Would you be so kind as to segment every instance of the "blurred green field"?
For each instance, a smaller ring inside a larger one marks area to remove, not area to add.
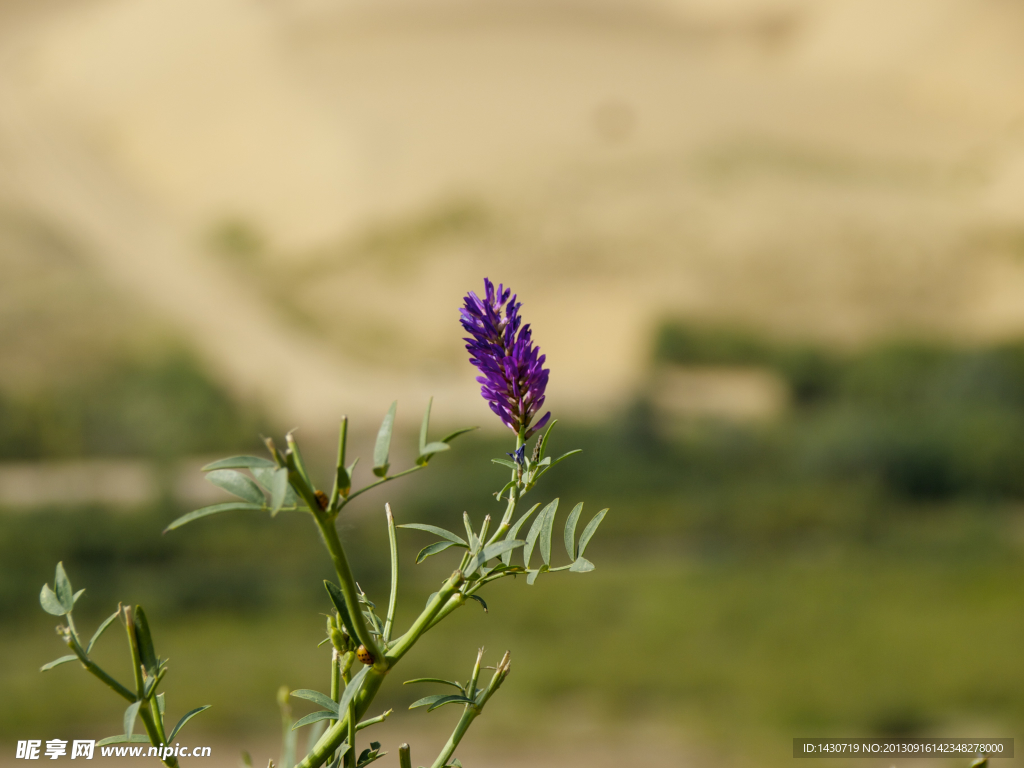
[[[490,611],[471,604],[427,637],[396,676],[465,676],[477,646],[513,651],[515,672],[480,724],[481,734],[498,742],[509,719],[538,739],[556,739],[567,721],[654,723],[714,747],[725,763],[783,763],[795,735],[1014,735],[1024,715],[1024,577],[1020,425],[1024,424],[1024,346],[961,349],[937,344],[887,344],[846,354],[788,345],[733,331],[669,324],[655,344],[655,365],[759,366],[782,378],[792,395],[788,409],[774,421],[747,423],[697,419],[674,423],[643,398],[599,424],[555,428],[554,452],[585,447],[532,493],[534,502],[562,498],[562,516],[578,499],[586,502],[583,520],[607,505],[612,510],[588,551],[598,570],[495,585],[486,594]],[[63,652],[35,598],[62,558],[76,587],[88,587],[78,619],[87,632],[122,600],[144,604],[155,628],[158,650],[173,661],[166,687],[173,712],[212,702],[195,733],[239,741],[275,732],[277,686],[326,688],[327,649],[317,648],[328,603],[319,581],[332,573],[312,525],[300,514],[266,518],[224,514],[160,537],[159,531],[183,510],[169,497],[152,508],[128,514],[99,509],[48,510],[0,515],[0,607],[3,611],[0,734],[13,739],[55,721],[82,735],[118,730],[121,704],[71,664],[40,675],[36,668]],[[387,598],[383,501],[391,499],[400,522],[429,522],[457,529],[463,509],[476,519],[501,510],[487,496],[502,486],[505,470],[486,461],[505,454],[507,440],[467,435],[423,474],[365,496],[340,522],[360,582],[379,605]],[[406,530],[401,541],[406,589],[398,623],[406,622],[453,564],[449,552],[413,567],[414,553],[432,539]],[[423,692],[391,687],[380,705],[402,710]],[[100,654],[123,672],[122,639],[112,630]],[[445,720],[445,715],[404,714],[417,729]],[[239,411],[222,435],[232,436],[256,418]]]
[[[1014,733],[1024,711],[1024,664],[1018,651],[1024,613],[1019,549],[979,537],[938,557],[920,552],[908,530],[885,550],[812,545],[786,554],[681,555],[650,541],[651,555],[622,554],[610,536],[593,548],[598,570],[586,576],[551,576],[531,588],[522,582],[499,585],[488,592],[489,614],[469,605],[427,638],[395,675],[406,679],[423,675],[464,677],[476,646],[513,650],[516,672],[480,726],[496,738],[509,717],[536,737],[557,739],[561,723],[582,718],[651,722],[682,730],[740,757],[760,754],[762,761],[783,763],[793,734]],[[326,604],[313,577],[301,591],[294,567],[301,554],[268,552],[270,578],[290,581],[296,600],[309,602],[307,612],[277,604],[272,611],[244,610],[227,595],[219,608],[181,614],[144,598],[161,590],[157,568],[122,586],[122,594],[150,604],[160,652],[173,660],[167,698],[174,711],[212,702],[196,732],[244,740],[273,731],[278,720],[273,696],[277,686],[325,688],[326,649],[316,649]],[[57,722],[70,732],[117,731],[121,703],[71,664],[40,676],[35,667],[62,653],[48,617],[35,616],[5,631],[0,642],[7,660],[1,721],[9,739]],[[126,672],[120,633],[113,630],[102,645],[113,669]],[[379,706],[402,709],[423,692],[391,688]],[[401,616],[406,620],[425,595],[407,596]],[[239,565],[230,553],[223,557],[225,570]],[[439,578],[445,569],[439,565],[425,572]],[[370,595],[383,598],[379,581]]]

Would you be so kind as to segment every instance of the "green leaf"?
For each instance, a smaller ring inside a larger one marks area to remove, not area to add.
[[[541,440],[540,449],[538,453],[538,459],[543,459],[546,454],[547,444],[554,426],[558,423],[558,419],[554,419],[549,424]]]
[[[132,735],[130,738],[123,734],[113,736],[108,737],[96,742],[96,747],[107,746],[116,744],[131,743],[144,743],[149,744],[149,737],[141,734]]]
[[[97,640],[98,640],[103,633],[118,616],[120,613],[120,609],[112,614],[101,624],[92,637],[89,642],[86,649],[86,654],[90,653]]]
[[[427,438],[430,414],[432,406],[433,397],[428,398],[428,402],[421,425],[418,444],[419,448],[419,454],[422,456],[427,445]]]
[[[576,559],[575,532],[578,521],[583,508],[583,502],[579,502],[572,510],[566,522],[564,530],[564,541],[566,550],[569,557],[572,561]]]
[[[271,500],[271,514],[276,515],[284,505],[287,499],[288,493],[291,489],[288,479],[288,469],[283,467],[272,470],[272,476],[270,484]],[[292,495],[295,499],[297,504],[297,496],[293,490]]]
[[[467,598],[475,600],[481,604],[485,613],[489,612],[488,611],[488,607],[486,603],[483,598],[477,595],[468,595]]]
[[[577,558],[582,558],[585,550],[589,542],[600,524],[609,510],[605,508],[595,515],[585,528],[580,538]]]
[[[348,610],[344,595],[339,587],[329,580],[325,580],[324,583],[330,598],[336,609],[342,621],[347,632],[351,638],[357,638],[358,636]]]
[[[227,511],[243,510],[248,511],[257,511],[266,509],[266,505],[243,502],[227,502],[206,507],[196,510],[178,518],[165,528],[163,533],[176,529],[192,521],[211,515]]]
[[[510,540],[506,540],[489,545],[483,548],[470,562],[464,572],[467,576],[475,573],[478,568],[488,561],[525,544],[522,540],[514,539]]]
[[[479,428],[475,426],[473,427],[461,428],[449,434],[441,439],[441,442],[445,443],[449,443],[456,438],[462,435],[473,431]]]
[[[54,591],[60,604],[64,609],[64,613],[71,612],[74,606],[74,597],[73,590],[65,572],[62,562],[57,563],[55,576]]]
[[[548,513],[547,508],[541,513],[539,519],[543,520],[539,540],[541,553],[544,564],[550,566],[552,541],[553,526],[558,503]]]
[[[380,744],[377,742],[371,742],[371,748],[363,750],[357,761],[356,768],[364,768],[379,759],[380,759],[388,754],[379,752]]]
[[[492,458],[490,462],[504,466],[505,466],[511,469],[516,469],[517,465],[512,461],[507,459],[497,458]]]
[[[374,462],[373,473],[379,477],[386,477],[389,466],[389,451],[397,405],[397,401],[394,401],[385,416],[378,433],[374,450]]]
[[[140,707],[143,702],[140,700],[129,705],[125,712],[123,720],[124,729],[126,740],[130,742],[131,740],[136,718]]]
[[[550,561],[550,532],[553,519],[558,507],[559,499],[557,498],[543,508],[535,520],[527,536],[524,549],[524,566],[528,568],[534,547],[543,530],[547,527],[547,553],[546,562]]]
[[[335,719],[337,719],[339,712],[338,704],[325,694],[309,689],[300,689],[291,692],[290,696],[311,701],[323,707],[328,710],[333,711],[335,715]]]
[[[417,565],[423,562],[426,558],[439,553],[451,547],[456,546],[455,543],[448,541],[442,541],[440,542],[436,542],[425,547],[418,553],[415,562]]]
[[[220,469],[209,472],[206,477],[209,482],[246,501],[262,505],[264,501],[263,493],[255,482],[247,476],[233,469]]]
[[[455,687],[463,692],[463,688],[461,684],[457,682],[439,678],[418,678],[415,679],[404,681],[403,685],[419,683],[437,683],[449,685]]]
[[[475,702],[461,694],[437,694],[420,699],[409,706],[409,710],[420,707],[426,706],[428,712],[447,704],[458,703],[471,704]]]
[[[173,741],[183,726],[198,714],[210,708],[211,705],[204,705],[188,712],[181,718],[168,737],[167,742],[169,743]]]
[[[572,572],[583,573],[591,571],[595,569],[594,563],[582,557],[578,557],[573,563],[569,569]]]
[[[44,584],[41,590],[39,598],[41,607],[49,614],[57,616],[64,616],[67,612],[52,589],[48,585]]]
[[[158,710],[162,718],[165,713],[166,704],[165,699],[165,694],[161,693],[156,696]]]
[[[506,540],[517,539],[518,532],[530,516],[536,511],[540,504],[538,503],[533,506],[523,515],[519,519],[512,527],[506,536]],[[502,561],[506,566],[510,564],[512,554],[511,550],[502,556]]]
[[[432,525],[412,523],[413,524],[404,524],[396,526],[398,528],[405,528],[419,530],[435,534],[461,547],[468,548],[467,542],[457,535],[446,530]]]
[[[351,702],[358,693],[366,676],[372,668],[371,666],[364,666],[360,671],[353,676],[345,688],[341,696],[337,706],[339,712],[346,712]]]
[[[40,667],[40,672],[47,671],[65,663],[76,660],[78,658],[75,654],[71,654],[59,658]]]
[[[74,593],[73,598],[73,604],[77,604],[78,599],[83,595],[86,590],[87,589],[83,588]]]
[[[158,658],[156,654],[146,616],[142,606],[136,604],[134,615],[134,625],[139,646],[140,660],[149,675],[156,675],[159,664]]]
[[[227,458],[213,462],[203,467],[201,471],[207,471],[227,469],[273,468],[277,466],[274,461],[259,457],[243,455]]]
[[[469,551],[474,554],[479,550],[481,543],[473,528],[469,517],[468,512],[464,512],[463,517],[464,527],[467,533]]]
[[[298,496],[287,481],[287,467],[271,467],[253,468],[250,470],[257,481],[271,496],[271,504],[273,504],[275,489],[275,479],[279,477],[280,472],[285,478],[285,486],[284,499],[282,505],[283,507],[292,506],[296,506],[300,503]]]
[[[582,449],[574,449],[554,460],[540,472],[537,476],[538,479],[548,472],[553,467],[567,458],[571,456],[582,452]]]
[[[330,720],[337,720],[339,717],[339,713],[325,710],[321,710],[310,714],[301,718],[292,725],[291,731],[299,728],[319,721]]]

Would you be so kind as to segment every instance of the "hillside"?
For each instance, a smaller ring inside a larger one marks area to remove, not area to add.
[[[43,300],[4,314],[4,337],[20,336],[30,317],[48,316],[31,338],[38,349],[98,322],[176,337],[195,349],[214,376],[237,394],[263,403],[281,422],[314,426],[343,412],[381,413],[394,393],[409,403],[437,394],[439,418],[486,420],[458,343],[455,310],[459,295],[488,275],[515,285],[552,367],[551,405],[586,413],[618,403],[642,378],[654,326],[664,317],[712,318],[848,345],[891,333],[991,340],[1024,330],[1024,148],[1020,8],[997,0],[900,3],[778,0],[606,2],[250,2],[246,0],[50,0],[26,9],[6,0],[0,37],[0,146],[3,245],[21,302],[62,277],[12,234],[27,217],[79,254],[84,278],[69,282],[83,308],[72,320]],[[5,351],[5,383],[62,365]],[[130,345],[119,333],[85,335]]]

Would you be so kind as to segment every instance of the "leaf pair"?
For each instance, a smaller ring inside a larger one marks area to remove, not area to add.
[[[425,547],[419,552],[416,558],[416,564],[423,562],[426,558],[439,553],[453,546],[469,549],[469,544],[456,534],[439,527],[425,524],[411,523],[395,526],[399,528],[403,528],[419,530],[434,534],[445,540],[436,542]]]
[[[433,397],[429,401],[422,421],[419,435],[417,465],[426,465],[434,454],[449,450],[451,441],[457,437],[477,429],[476,427],[463,428],[455,431],[444,437],[439,441],[428,442],[428,436],[429,422]]]
[[[437,535],[445,540],[428,545],[420,551],[416,559],[416,564],[423,562],[426,558],[454,546],[467,549],[474,553],[464,572],[467,577],[475,573],[488,561],[502,556],[514,549],[524,545],[523,541],[512,539],[508,539],[484,547],[479,538],[467,524],[467,530],[471,540],[470,542],[447,530],[433,525],[410,523],[396,527],[420,530]]]
[[[300,719],[292,726],[292,730],[322,720],[339,720],[344,718],[350,704],[360,689],[371,667],[366,666],[354,675],[346,686],[337,703],[324,694],[310,689],[302,689],[291,692],[291,696],[312,701],[324,708]]]
[[[39,598],[41,606],[45,611],[53,615],[62,616],[71,613],[75,604],[85,590],[79,590],[76,594],[73,590],[61,562],[56,565],[54,587],[44,584],[41,590]]]
[[[219,460],[203,467],[207,480],[241,499],[241,501],[226,502],[208,506],[188,513],[176,519],[163,530],[164,534],[200,518],[228,511],[254,511],[269,510],[273,516],[286,507],[297,507],[299,499],[289,482],[287,467],[277,467],[275,462],[264,458],[244,455]],[[237,471],[239,469],[248,469],[256,480]],[[269,495],[269,504],[262,487]]]
[[[386,476],[390,467],[389,460],[389,450],[392,437],[397,406],[397,401],[394,401],[385,416],[378,432],[374,450],[374,462],[373,471],[375,475],[382,478]],[[422,421],[419,435],[417,465],[421,466],[426,465],[434,454],[450,449],[450,442],[460,435],[476,429],[476,427],[464,428],[456,431],[435,442],[428,442],[429,421],[433,397],[429,401]]]
[[[85,590],[74,593],[61,561],[56,568],[54,588],[44,585],[40,594],[40,602],[45,611],[54,615],[68,615],[76,602]],[[120,614],[120,608],[104,620],[95,632],[84,649],[84,656],[88,656],[98,639],[110,625]],[[67,662],[73,661],[79,658],[76,654],[71,654],[59,658],[42,666],[39,671],[47,671]],[[65,605],[70,602],[70,607],[65,611]],[[77,634],[73,639],[78,642]]]
[[[290,486],[287,467],[278,467],[271,461],[255,457],[236,457],[211,464],[203,468],[208,472],[206,480],[247,502],[263,506],[267,504],[262,488],[269,494],[271,511],[274,516],[285,506],[296,506],[300,498]],[[248,469],[258,483],[249,477],[237,471],[238,467]],[[239,463],[244,463],[249,466],[239,467]],[[237,465],[233,467],[225,466],[228,463]]]
[[[427,713],[448,704],[476,704],[476,697],[480,692],[479,688],[472,692],[458,682],[439,678],[419,678],[406,681],[402,684],[429,683],[438,683],[454,687],[458,690],[459,694],[435,694],[420,699],[409,706],[410,710],[415,708],[427,707]]]
[[[125,712],[123,721],[125,733],[105,738],[97,742],[97,746],[104,746],[125,743],[150,743],[148,736],[133,733],[139,710],[143,702],[139,700],[129,705]],[[209,709],[211,705],[205,705],[194,709],[185,714],[178,722],[167,737],[167,744],[172,743],[185,724],[202,712]],[[164,695],[160,694],[157,698],[158,702],[159,715],[162,719],[164,712]]]
[[[358,757],[356,763],[357,768],[362,768],[379,759],[387,754],[386,752],[380,752],[381,743],[377,742],[371,742],[370,747],[363,750]]]

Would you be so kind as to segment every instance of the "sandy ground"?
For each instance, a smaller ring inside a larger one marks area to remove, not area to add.
[[[313,428],[345,412],[379,415],[394,396],[417,405],[400,412],[411,423],[429,393],[440,419],[487,421],[455,339],[454,305],[485,274],[514,283],[553,367],[550,404],[563,412],[592,412],[622,401],[641,377],[651,328],[666,315],[750,322],[774,332],[851,343],[895,330],[976,339],[1018,334],[1024,327],[1024,109],[1020,7],[998,1],[882,2],[775,0],[505,3],[311,0],[98,0],[51,2],[4,3],[0,35],[0,194],[8,205],[29,209],[80,242],[98,274],[184,334],[235,391],[264,400],[286,422]],[[240,222],[259,235],[259,253],[228,260],[211,245],[210,234],[226,222]]]

